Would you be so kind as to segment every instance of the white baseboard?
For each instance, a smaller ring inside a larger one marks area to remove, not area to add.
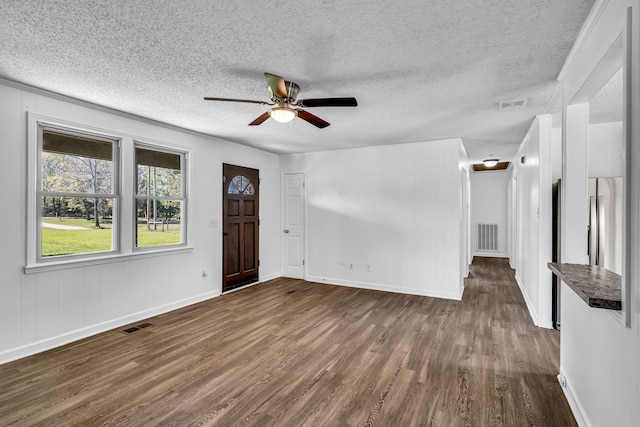
[[[0,365],[64,345],[85,338],[142,320],[216,297],[220,295],[220,291],[213,291],[176,301],[163,305],[93,325],[18,347],[6,350],[0,352]]]
[[[426,291],[408,288],[397,287],[381,284],[347,280],[314,276],[307,276],[306,279],[308,281],[333,285],[358,288],[381,291],[414,295],[424,296],[438,298],[456,300],[461,300],[464,287],[460,286],[458,293],[450,293]]]
[[[213,291],[149,309],[76,330],[0,352],[0,365],[64,345],[85,338],[174,310],[220,296],[220,291]],[[310,276],[306,280],[320,283],[390,292],[416,295],[455,300],[461,300],[464,287],[460,285],[458,294],[417,290],[372,283],[334,279]],[[261,277],[259,282],[253,284],[259,284],[282,276],[278,274],[270,274]]]
[[[481,257],[485,257],[504,258],[509,258],[508,254],[503,253],[489,252],[477,252],[477,251],[473,253],[473,256]]]
[[[520,289],[533,322],[535,326],[540,326],[538,319],[528,295],[525,290],[519,277],[517,272],[516,270],[515,277],[516,281]]]
[[[571,383],[564,373],[564,372],[561,366],[558,378],[564,394],[569,404],[571,410],[577,423],[581,427],[591,427],[592,424],[586,414],[582,405],[579,400],[573,392],[571,385]]]
[[[278,272],[279,273],[274,273],[262,276],[259,280],[260,283],[278,278],[283,276]]]

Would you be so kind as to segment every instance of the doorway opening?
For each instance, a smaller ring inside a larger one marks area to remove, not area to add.
[[[228,291],[258,281],[259,277],[259,170],[228,164],[223,164],[222,194],[223,216],[223,269],[222,292]]]

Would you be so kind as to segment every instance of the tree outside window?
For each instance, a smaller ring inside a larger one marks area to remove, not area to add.
[[[137,145],[136,150],[136,198],[135,202],[136,210],[136,244],[137,248],[180,244],[184,242],[183,233],[183,217],[185,197],[184,182],[183,177],[184,153],[162,151],[152,147]]]
[[[41,221],[40,226],[40,257],[73,255],[109,251],[113,250],[114,199],[116,200],[114,177],[114,151],[117,147],[116,140],[81,134],[46,127],[41,129],[40,174],[39,197]]]

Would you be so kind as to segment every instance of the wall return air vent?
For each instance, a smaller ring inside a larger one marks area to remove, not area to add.
[[[498,224],[485,224],[477,223],[477,250],[480,252],[498,252]]]
[[[506,101],[499,102],[498,107],[499,111],[500,110],[516,107],[525,107],[527,103],[527,99],[520,99],[516,100]]]

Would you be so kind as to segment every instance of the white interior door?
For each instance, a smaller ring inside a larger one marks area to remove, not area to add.
[[[304,278],[304,174],[300,173],[289,173],[284,174],[283,185],[283,202],[284,200],[283,213],[283,276],[293,278]]]

